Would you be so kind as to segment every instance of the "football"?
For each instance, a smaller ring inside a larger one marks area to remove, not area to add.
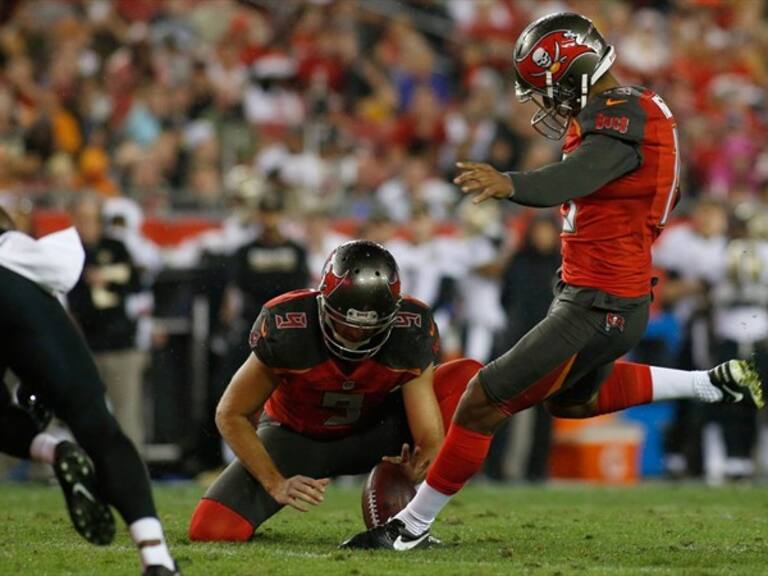
[[[415,495],[416,489],[403,472],[399,465],[388,462],[380,462],[370,473],[365,483],[362,494],[362,513],[365,524],[368,529],[384,524],[390,518],[402,510]]]

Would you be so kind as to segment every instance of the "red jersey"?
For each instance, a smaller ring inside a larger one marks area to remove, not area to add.
[[[588,134],[601,134],[635,145],[642,159],[637,168],[610,182],[591,194],[562,204],[561,210],[564,220],[562,239],[562,279],[569,284],[594,288],[621,297],[639,297],[649,294],[652,271],[651,246],[662,230],[678,198],[679,168],[679,149],[675,118],[661,97],[647,88],[623,87],[606,91],[590,101],[569,126],[563,151],[566,155],[574,151]]]
[[[404,298],[389,339],[374,357],[363,361],[344,363],[333,356],[324,343],[320,329],[317,298],[318,292],[314,290],[297,290],[273,299],[264,306],[251,331],[250,344],[253,353],[274,372],[280,382],[265,405],[265,412],[273,419],[300,433],[314,437],[329,438],[342,436],[369,424],[377,415],[377,408],[404,384],[417,377],[431,364],[435,363],[439,350],[439,336],[428,306],[414,299]]]

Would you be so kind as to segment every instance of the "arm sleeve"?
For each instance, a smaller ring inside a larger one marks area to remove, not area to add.
[[[600,134],[589,134],[578,148],[561,162],[551,164],[532,171],[507,173],[514,185],[515,191],[510,200],[521,205],[537,207],[547,207],[556,206],[573,199],[589,195],[608,183],[639,167],[643,161],[638,146],[613,137]]]
[[[430,309],[421,303],[416,305],[412,302],[406,301],[401,311],[390,336],[392,343],[387,348],[387,363],[395,367],[410,370],[416,369],[420,372],[425,370],[431,364],[439,364],[440,352],[440,341],[438,328],[435,322]]]

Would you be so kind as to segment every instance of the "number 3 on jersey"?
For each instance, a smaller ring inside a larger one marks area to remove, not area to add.
[[[323,407],[332,409],[341,413],[327,419],[324,423],[325,426],[337,426],[351,424],[355,422],[360,416],[364,398],[364,394],[326,392],[323,396]]]
[[[563,218],[563,233],[572,234],[576,233],[576,222],[577,204],[572,200],[571,200],[561,205],[561,214]]]

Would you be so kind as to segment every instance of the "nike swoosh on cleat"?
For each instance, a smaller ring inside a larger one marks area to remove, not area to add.
[[[627,102],[627,100],[625,99],[615,99],[609,98],[605,101],[606,106],[614,106],[623,103]]]
[[[397,551],[406,551],[414,548],[421,544],[425,539],[429,537],[429,533],[425,533],[417,538],[407,541],[403,540],[402,536],[398,536],[396,540],[394,540],[393,545],[393,549]]]
[[[732,395],[734,402],[739,402],[744,398],[743,393],[740,392],[731,388],[724,384],[722,388]]]
[[[82,484],[82,483],[78,482],[73,485],[72,489],[72,493],[75,494],[80,493],[85,497],[92,502],[96,502],[96,499],[90,491]]]

